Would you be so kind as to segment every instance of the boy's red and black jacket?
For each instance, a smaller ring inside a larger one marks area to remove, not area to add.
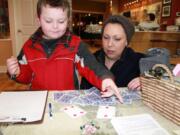
[[[47,55],[47,50],[43,47],[42,43],[44,39],[42,37],[43,34],[40,27],[24,45],[18,57],[20,68],[20,75],[16,76],[16,81],[23,83],[29,84],[31,85],[31,89],[36,90],[68,90],[79,89],[79,83],[78,78],[79,74],[84,77],[92,84],[97,88],[101,89],[102,81],[105,78],[113,78],[113,75],[106,69],[102,65],[97,62],[95,58],[88,50],[85,43],[81,41],[79,37],[74,35],[69,31],[66,32],[65,35],[56,41],[56,44],[50,55]]]

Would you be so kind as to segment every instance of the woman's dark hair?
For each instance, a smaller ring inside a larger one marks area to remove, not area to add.
[[[105,28],[107,24],[111,23],[112,24],[120,24],[123,28],[125,32],[127,38],[127,42],[129,43],[135,31],[133,23],[127,18],[123,16],[119,15],[113,15],[109,17],[104,23],[102,30],[102,35],[104,32],[104,28]]]
[[[66,0],[38,0],[37,5],[37,14],[39,18],[41,14],[42,7],[48,5],[55,8],[63,8],[63,10],[67,10],[68,17],[70,17],[70,5],[68,1]]]

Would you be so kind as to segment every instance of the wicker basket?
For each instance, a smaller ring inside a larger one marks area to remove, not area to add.
[[[162,115],[169,119],[175,123],[179,126],[180,126],[180,84],[175,82],[174,81],[172,74],[169,69],[169,68],[164,65],[160,64],[156,64],[153,68],[154,69],[158,67],[162,67],[166,71],[169,76],[170,79],[164,80],[166,79],[158,79],[148,74],[141,76],[142,90],[142,97],[144,104],[145,104],[154,110],[158,112]]]

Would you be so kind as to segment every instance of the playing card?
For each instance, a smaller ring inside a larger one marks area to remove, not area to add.
[[[128,95],[128,94],[124,96],[123,99],[123,103],[126,104],[132,104],[132,99],[131,95]]]
[[[110,119],[114,117],[115,115],[116,108],[113,106],[100,106],[97,113],[97,118],[102,119]]]
[[[71,103],[71,100],[76,97],[72,94],[73,95],[69,94],[65,94],[67,95],[63,95],[59,100],[63,103],[68,104],[66,103]]]
[[[85,111],[79,107],[78,106],[70,105],[71,106],[66,106],[61,109],[63,112],[67,113],[70,117],[75,118],[77,118],[86,114],[86,111]]]
[[[63,96],[63,93],[55,93],[54,96],[54,100],[57,100]]]
[[[97,88],[93,87],[93,88],[87,90],[81,91],[66,92],[62,93],[64,92],[59,92],[58,94],[58,92],[54,94],[54,100],[62,104],[62,103],[65,104],[72,104],[81,105],[85,105],[100,106],[98,105],[104,106],[108,105],[111,106],[116,104],[117,102],[117,100],[115,96],[110,97],[106,98],[102,98],[100,92]]]
[[[102,99],[99,94],[98,96],[96,93],[92,92],[90,93],[87,95],[86,94],[86,98],[93,101],[97,101]]]

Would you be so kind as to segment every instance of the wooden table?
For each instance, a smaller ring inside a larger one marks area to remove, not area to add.
[[[115,135],[117,134],[112,126],[110,122],[110,120],[98,119],[96,117],[98,106],[80,106],[81,108],[86,110],[87,114],[79,118],[72,118],[63,112],[62,113],[61,108],[66,105],[63,105],[58,103],[53,100],[53,92],[49,92],[48,96],[48,100],[47,103],[51,102],[52,103],[53,111],[53,117],[49,118],[47,106],[45,113],[43,121],[39,123],[23,124],[2,124],[0,125],[0,129],[3,134],[4,135],[80,135],[81,133],[80,126],[81,126],[86,123],[92,121],[96,123],[101,128],[97,131],[99,135]],[[167,130],[171,135],[175,135],[173,134],[176,133],[176,135],[180,135],[180,127],[176,125],[167,119],[158,114],[147,107],[140,101],[137,101],[130,105],[124,105],[120,104],[116,105],[116,116],[124,116],[136,114],[146,113],[150,114],[159,122],[161,126]]]

